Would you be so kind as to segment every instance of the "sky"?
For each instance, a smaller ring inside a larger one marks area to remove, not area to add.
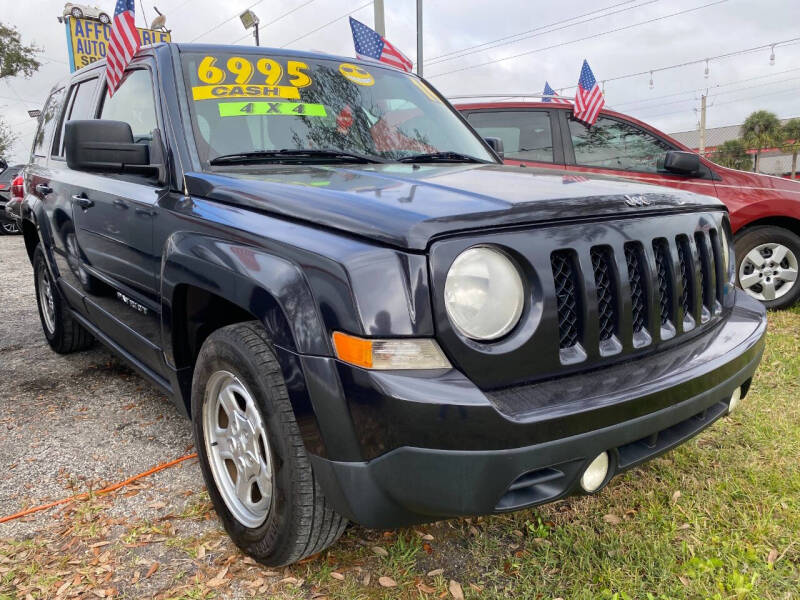
[[[629,114],[669,133],[697,129],[700,95],[708,90],[707,127],[739,124],[754,110],[768,109],[782,118],[800,116],[800,3],[796,0],[582,0],[553,2],[537,0],[424,0],[424,76],[447,97],[471,94],[540,94],[546,80],[564,95],[573,96],[582,61],[587,58],[597,80],[604,83],[607,107]],[[249,6],[261,19],[261,45],[354,55],[347,15],[373,26],[373,3],[366,0],[156,0],[155,4],[166,17],[173,41],[252,44],[254,39],[241,26],[238,14]],[[28,109],[41,108],[52,85],[69,72],[65,28],[56,20],[65,3],[57,0],[4,1],[0,20],[17,27],[25,43],[33,43],[42,48],[42,68],[29,79],[21,77],[0,80],[0,117],[20,135],[8,162],[26,161],[37,122],[26,114]],[[416,62],[416,0],[385,0],[386,38]],[[153,0],[136,0],[136,25],[143,26],[155,16]],[[115,0],[98,0],[97,4],[112,14]],[[774,65],[770,65],[771,44],[776,44]]]

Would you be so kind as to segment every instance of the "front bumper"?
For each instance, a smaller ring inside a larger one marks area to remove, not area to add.
[[[629,363],[497,393],[484,393],[452,373],[439,378],[360,370],[338,363],[338,372],[362,450],[368,461],[336,460],[331,451],[328,458],[312,455],[313,469],[327,497],[343,516],[368,527],[387,528],[457,516],[498,513],[552,501],[579,491],[579,479],[586,466],[599,453],[608,450],[611,460],[608,478],[664,452],[689,439],[727,412],[730,395],[739,387],[745,394],[763,352],[767,318],[762,305],[740,292],[730,315],[717,327],[685,345]],[[322,423],[325,441],[336,438]]]

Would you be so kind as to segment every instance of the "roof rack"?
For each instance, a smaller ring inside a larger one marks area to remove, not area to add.
[[[549,98],[554,99],[565,100],[569,102],[573,102],[571,98],[563,96],[559,96],[545,95],[540,93],[520,94],[505,94],[499,93],[497,94],[486,94],[460,95],[448,96],[449,99],[454,100],[458,100],[478,98],[506,98],[510,99],[519,98],[533,98],[544,99]]]

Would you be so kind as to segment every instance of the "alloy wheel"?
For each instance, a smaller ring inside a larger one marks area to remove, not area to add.
[[[38,281],[38,287],[39,301],[44,322],[48,334],[52,335],[55,331],[55,305],[52,288],[49,275],[45,266],[43,264],[37,275]]]
[[[765,243],[757,246],[751,250],[743,257],[739,269],[739,284],[746,293],[760,301],[770,301],[780,298],[789,292],[795,285],[798,275],[798,260],[796,256],[787,246],[777,243]]]
[[[203,405],[203,426],[205,446],[215,483],[228,509],[241,524],[251,528],[259,527],[266,519],[272,504],[274,484],[273,464],[266,431],[261,413],[252,395],[245,386],[233,373],[222,370],[212,374],[207,383]]]

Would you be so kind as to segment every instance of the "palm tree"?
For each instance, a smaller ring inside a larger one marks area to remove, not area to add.
[[[798,153],[800,150],[800,118],[792,118],[783,125],[781,133],[783,141],[783,148],[792,153],[791,178],[796,179]]]
[[[735,169],[744,170],[748,170],[752,168],[753,161],[751,156],[747,152],[747,147],[741,139],[733,139],[723,142],[710,157],[712,161],[723,166]]]
[[[779,146],[781,127],[780,121],[774,113],[764,110],[760,110],[753,113],[746,119],[741,129],[741,135],[744,142],[756,152],[755,156],[754,171],[759,172],[760,153],[763,149]]]

